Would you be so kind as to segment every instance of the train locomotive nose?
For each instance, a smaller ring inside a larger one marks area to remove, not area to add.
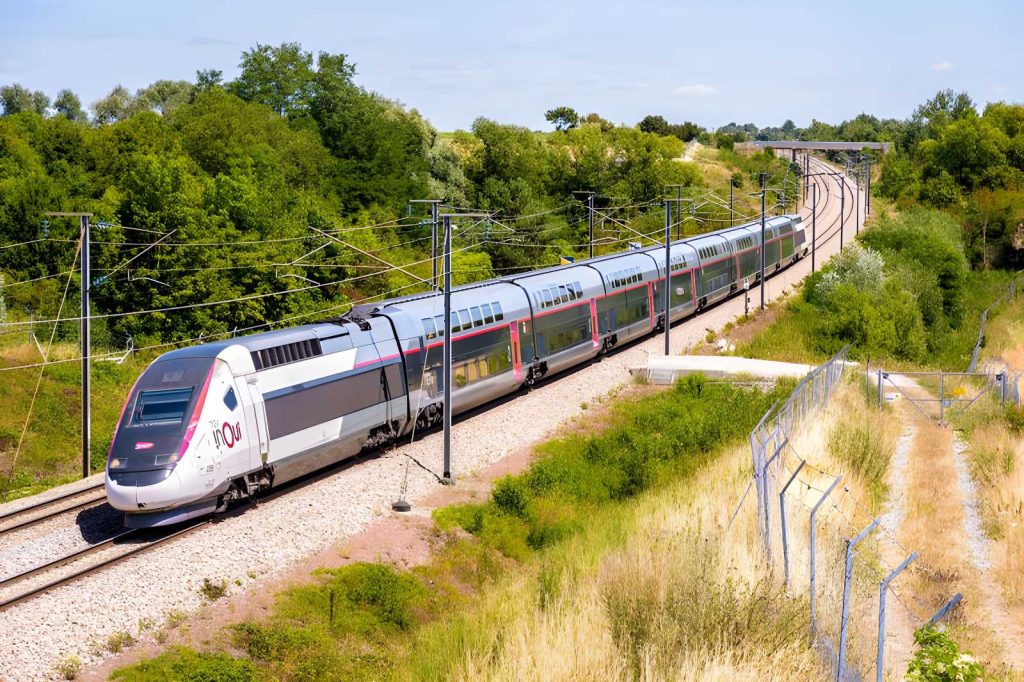
[[[181,497],[180,477],[177,471],[166,469],[148,471],[113,473],[107,473],[106,484],[107,499],[113,508],[126,512],[135,512],[157,510],[174,505]]]
[[[123,484],[117,480],[111,478],[108,473],[105,482],[105,489],[108,502],[113,508],[122,511],[137,511],[137,487],[134,483],[130,484]]]

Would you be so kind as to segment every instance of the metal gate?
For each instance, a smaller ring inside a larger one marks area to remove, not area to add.
[[[887,372],[878,368],[877,375],[878,405],[902,399],[910,403],[926,417],[944,426],[951,415],[967,410],[985,395],[995,393],[1001,404],[1005,406],[1008,395],[1008,378],[1006,372],[994,373],[970,372]],[[902,377],[911,378],[910,382],[901,382]]]

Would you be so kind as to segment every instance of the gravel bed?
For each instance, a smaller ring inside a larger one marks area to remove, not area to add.
[[[0,537],[0,580],[9,577],[24,570],[106,539],[123,531],[123,515],[107,505],[103,504],[93,508],[68,513],[39,524]]]
[[[883,512],[879,519],[880,524],[890,535],[895,536],[898,532],[905,516],[908,491],[906,478],[909,461],[909,454],[918,430],[912,425],[906,425],[898,438],[895,451],[890,461],[890,473],[888,479],[888,486],[890,495],[883,506]]]
[[[971,474],[964,454],[968,449],[968,444],[964,441],[959,433],[954,432],[952,445],[954,466],[956,471],[957,484],[962,495],[964,516],[963,523],[967,541],[968,554],[972,564],[975,568],[984,573],[991,568],[991,559],[989,549],[989,541],[983,529],[978,506],[977,486]]]
[[[390,512],[390,503],[397,498],[408,466],[407,499],[414,503],[434,490],[442,470],[442,434],[438,432],[376,458],[357,461],[322,480],[198,530],[185,537],[12,608],[0,616],[0,680],[53,680],[54,666],[63,655],[75,654],[87,665],[106,657],[102,645],[110,635],[124,631],[137,636],[145,623],[163,624],[170,612],[196,610],[206,602],[200,591],[204,579],[226,582],[230,594],[244,591],[268,577],[282,574],[300,560],[364,529],[374,518]],[[581,403],[598,400],[629,380],[628,367],[644,363],[648,355],[662,354],[663,337],[651,338],[454,425],[452,470],[456,478],[482,469],[525,445],[547,439],[567,420],[582,413]],[[744,312],[742,295],[725,302],[672,328],[672,352],[681,353]],[[808,257],[766,283],[767,297],[776,299],[810,272]],[[51,534],[52,545],[33,539],[32,552],[51,551],[50,559],[67,540],[62,531]],[[820,264],[839,247],[835,238],[818,251]],[[838,201],[818,218],[824,226],[838,213]],[[55,496],[81,482],[45,493]],[[413,457],[430,471],[409,463]],[[751,291],[751,308],[760,299]],[[44,495],[18,503],[31,504]]]

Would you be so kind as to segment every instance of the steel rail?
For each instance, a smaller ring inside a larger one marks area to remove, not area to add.
[[[36,503],[26,507],[0,514],[0,521],[25,513],[33,511],[64,500],[84,494],[103,487],[104,484],[101,482],[80,490],[67,493],[60,496]]]
[[[75,581],[130,557],[140,554],[212,523],[213,519],[208,518],[120,554],[118,556],[109,558],[75,572],[26,591],[0,602],[0,612],[27,600],[61,586]],[[138,532],[133,530],[74,553],[79,556],[94,552],[102,546],[111,544],[118,539]],[[47,570],[74,560],[75,555],[69,555],[58,560],[31,570],[29,574]],[[4,581],[0,586],[15,580],[20,580],[28,576],[24,573]]]

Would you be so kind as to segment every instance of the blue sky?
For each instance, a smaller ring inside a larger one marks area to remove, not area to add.
[[[590,2],[521,0],[517,2],[427,2],[306,0],[230,2],[179,0],[175,2],[109,1],[0,0],[0,83],[18,82],[52,95],[69,86],[89,105],[120,83],[134,90],[161,78],[193,80],[196,69],[218,68],[230,79],[236,74],[240,53],[258,43],[300,42],[308,50],[346,53],[356,63],[359,83],[418,110],[440,129],[466,128],[478,116],[545,129],[544,110],[566,104],[583,113],[594,111],[615,122],[633,124],[648,113],[660,113],[671,121],[691,120],[712,127],[734,121],[776,126],[789,117],[802,126],[814,118],[834,123],[862,112],[903,118],[940,88],[967,89],[976,102],[1024,100],[1023,2],[991,1],[764,0]]]

